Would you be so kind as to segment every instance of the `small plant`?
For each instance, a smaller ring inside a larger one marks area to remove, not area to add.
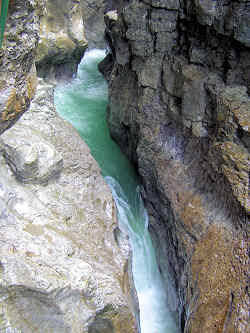
[[[0,49],[2,46],[3,39],[5,27],[7,16],[8,10],[9,0],[0,0],[0,5],[1,9],[0,16]]]

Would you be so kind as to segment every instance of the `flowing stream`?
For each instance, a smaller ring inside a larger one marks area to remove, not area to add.
[[[90,148],[92,154],[100,166],[104,177],[111,188],[117,206],[119,226],[128,233],[133,254],[132,265],[133,276],[138,296],[140,311],[140,321],[141,333],[175,333],[179,332],[169,305],[169,298],[175,298],[174,294],[167,298],[164,289],[162,280],[157,266],[155,253],[148,230],[148,216],[139,193],[139,182],[132,166],[116,144],[110,137],[106,121],[107,89],[107,85],[102,75],[98,72],[97,65],[105,55],[105,51],[99,50],[91,50],[85,54],[84,58],[79,67],[77,76],[71,83],[57,86],[55,93],[55,102],[57,110],[61,116],[70,121]]]

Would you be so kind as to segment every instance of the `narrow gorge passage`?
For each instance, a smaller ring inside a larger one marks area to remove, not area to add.
[[[70,121],[90,148],[92,154],[102,168],[102,173],[112,190],[116,202],[120,227],[128,233],[133,254],[133,262],[132,266],[135,285],[138,295],[140,311],[140,324],[142,333],[172,333],[179,332],[172,313],[169,309],[169,298],[172,303],[176,301],[174,293],[167,298],[164,291],[163,284],[157,265],[153,245],[148,230],[148,217],[139,193],[139,182],[133,169],[126,157],[122,154],[119,148],[110,137],[106,121],[107,87],[105,80],[97,69],[97,64],[105,55],[105,51],[97,50],[87,52],[78,70],[77,78],[71,83],[58,86],[55,92],[55,101],[57,109],[61,116]]]

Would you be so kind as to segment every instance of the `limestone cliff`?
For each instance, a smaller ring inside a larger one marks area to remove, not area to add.
[[[84,23],[86,39],[88,40],[88,48],[97,48],[104,49],[108,46],[105,40],[105,35],[104,33],[105,29],[104,14],[109,11],[114,9],[121,8],[123,0],[80,0],[82,8],[83,18],[83,23]]]
[[[73,128],[57,115],[53,102],[53,86],[37,80],[34,59],[39,36],[39,21],[44,12],[45,1],[23,0],[10,1],[8,18],[3,47],[0,51],[0,157],[0,332],[31,333],[71,332],[80,333],[134,333],[137,329],[127,301],[129,290],[128,262],[129,248],[127,240],[118,231],[114,204],[110,190],[100,175],[100,170],[90,153],[88,148]],[[82,26],[78,14],[72,16],[73,23],[68,22],[68,32],[77,39],[76,27]],[[62,29],[61,37],[65,37]],[[52,17],[50,23],[54,25]],[[17,123],[10,128],[19,119]]]
[[[13,125],[18,118],[26,111],[35,92],[36,86],[36,70],[34,64],[34,53],[39,37],[39,26],[40,18],[43,12],[45,1],[37,1],[29,0],[25,1],[18,0],[14,1],[10,1],[2,50],[0,48],[0,134],[6,129]]]
[[[110,190],[101,176],[99,167],[90,154],[88,147],[72,127],[57,115],[53,103],[53,87],[39,82],[36,96],[29,109],[18,123],[1,136],[0,147],[0,206],[1,210],[0,221],[0,331],[4,331],[32,333],[36,332],[109,333],[114,332],[121,333],[136,332],[135,322],[128,305],[127,299],[122,290],[127,288],[127,261],[129,250],[127,239],[120,239],[121,249],[117,244],[115,238],[117,227],[115,207]]]
[[[40,27],[40,38],[36,54],[36,63],[39,76],[45,78],[52,80],[62,80],[70,78],[76,74],[78,65],[83,57],[84,52],[87,47],[87,42],[85,38],[84,31],[82,7],[79,0],[46,0],[46,15],[43,16]]]
[[[106,14],[106,36],[112,52],[99,66],[109,82],[109,95],[108,118],[111,134],[138,168],[145,188],[144,196],[150,215],[150,228],[158,253],[158,259],[161,271],[167,282],[169,271],[178,296],[180,325],[184,332],[201,333],[249,332],[249,312],[250,301],[247,278],[249,267],[249,225],[250,203],[249,194],[250,152],[250,7],[249,1],[133,0],[124,2],[123,8]]]

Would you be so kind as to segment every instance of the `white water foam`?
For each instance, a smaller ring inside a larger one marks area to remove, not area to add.
[[[132,252],[132,266],[134,282],[138,297],[140,312],[140,321],[141,333],[175,333],[179,332],[172,314],[168,306],[168,301],[156,260],[155,252],[152,243],[147,227],[148,225],[148,216],[142,200],[137,191],[135,208],[133,212],[119,184],[111,177],[105,177],[106,182],[108,183],[112,191],[117,207],[119,224],[122,229],[126,229],[129,235]]]
[[[163,284],[157,265],[155,253],[148,230],[148,216],[140,196],[139,190],[135,191],[135,185],[126,187],[126,194],[133,197],[129,202],[118,182],[111,177],[107,177],[106,180],[112,190],[117,206],[119,224],[121,229],[125,231],[129,235],[133,256],[132,267],[134,279],[139,301],[141,333],[175,333],[179,332],[168,306],[169,299],[166,295],[166,291]],[[86,52],[83,60],[78,70],[77,78],[70,83],[57,89],[55,94],[57,107],[62,115],[73,124],[80,134],[88,143],[96,159],[100,164],[105,175],[112,175],[121,182],[125,189],[126,181],[129,186],[133,175],[129,171],[130,165],[126,162],[120,163],[124,156],[117,152],[113,141],[109,139],[107,146],[102,143],[108,138],[101,136],[101,140],[97,139],[100,132],[108,129],[97,124],[102,116],[99,110],[96,114],[96,103],[107,99],[107,86],[102,77],[95,68],[105,55],[107,51],[101,50],[91,50]],[[175,295],[170,284],[169,289],[174,299]],[[123,178],[124,174],[130,176]],[[92,134],[93,138],[89,139]],[[94,115],[93,120],[91,115]],[[105,118],[105,111],[103,115]]]

